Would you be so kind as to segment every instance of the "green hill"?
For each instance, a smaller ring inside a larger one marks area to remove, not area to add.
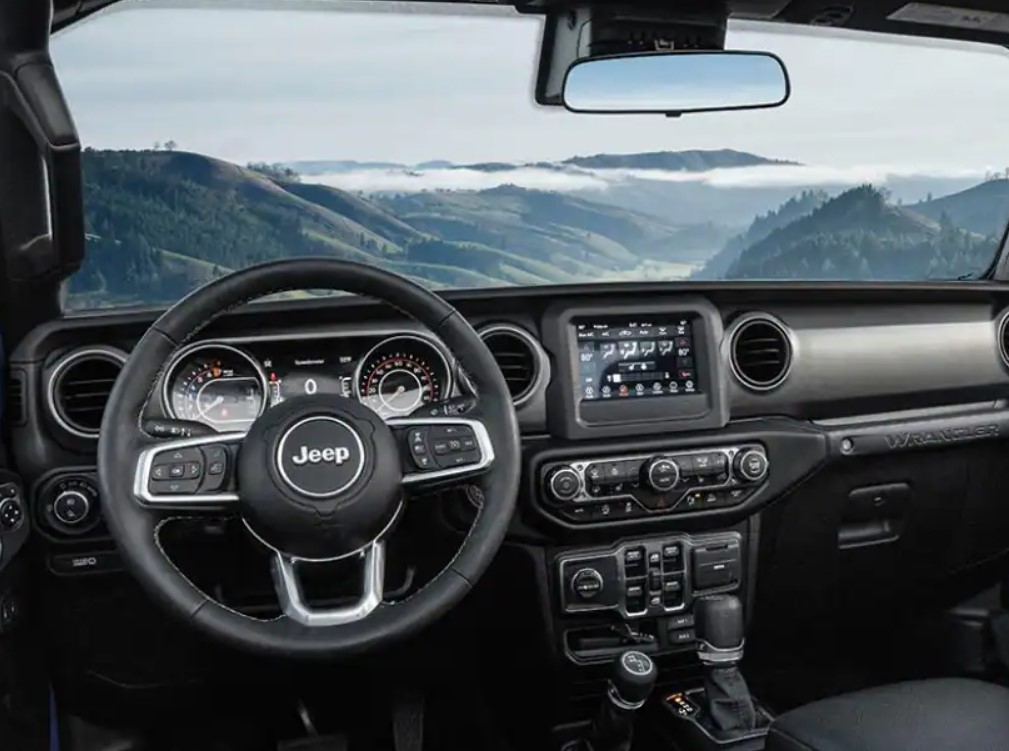
[[[958,228],[948,221],[938,223],[917,213],[888,203],[884,194],[870,185],[848,191],[825,203],[810,214],[782,227],[743,251],[726,273],[726,278],[872,280],[909,280],[931,278],[949,278],[984,271],[993,256],[996,240]]]
[[[684,276],[710,252],[692,247],[710,242],[714,228],[673,226],[650,216],[559,194],[505,187],[481,192],[429,193],[399,197],[368,198],[323,185],[309,184],[187,152],[87,150],[84,155],[85,199],[88,251],[84,267],[69,283],[70,307],[171,302],[213,277],[260,262],[298,256],[322,256],[363,261],[402,273],[433,287],[468,287],[575,282],[622,275]]]
[[[703,268],[698,270],[692,277],[693,279],[708,280],[722,278],[746,249],[767,237],[773,232],[809,214],[828,200],[828,194],[818,190],[807,190],[791,198],[778,208],[756,217],[746,232],[731,238],[722,249],[708,259]]]
[[[1004,233],[1009,215],[1009,180],[1000,179],[987,181],[964,191],[937,199],[920,203],[912,207],[914,211],[937,221],[945,214],[953,224],[968,230],[985,235]]]

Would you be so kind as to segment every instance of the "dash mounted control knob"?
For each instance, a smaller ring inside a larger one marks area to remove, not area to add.
[[[769,469],[769,462],[765,453],[757,449],[743,449],[735,458],[733,466],[736,473],[739,477],[749,482],[759,482],[767,476]]]
[[[672,489],[678,484],[680,477],[680,469],[677,463],[671,459],[663,457],[656,457],[647,462],[643,468],[644,480],[656,493],[664,493]]]
[[[75,527],[85,522],[89,518],[91,511],[91,500],[83,493],[76,490],[65,490],[58,495],[53,503],[52,512],[54,517],[61,523],[69,527]]]
[[[550,475],[548,481],[548,488],[551,495],[556,499],[562,501],[569,501],[577,497],[581,489],[581,479],[578,473],[572,467],[566,466],[554,470]]]

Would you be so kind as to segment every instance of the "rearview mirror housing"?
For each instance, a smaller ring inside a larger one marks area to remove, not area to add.
[[[761,109],[782,106],[790,97],[790,82],[784,63],[775,55],[764,52],[709,50],[688,50],[621,54],[588,58],[575,61],[566,72],[562,92],[563,105],[571,112],[599,114],[630,114],[653,113],[675,116],[689,113]]]

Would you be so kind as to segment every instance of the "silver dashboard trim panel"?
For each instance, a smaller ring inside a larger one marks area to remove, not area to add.
[[[148,486],[150,473],[157,455],[169,451],[218,444],[229,444],[242,441],[247,434],[243,432],[234,432],[161,442],[143,450],[137,460],[134,481],[134,495],[142,504],[162,508],[177,508],[188,509],[206,507],[212,508],[237,504],[240,496],[232,492],[183,495],[161,495],[151,493]]]
[[[472,428],[481,456],[480,461],[476,464],[424,472],[420,471],[406,474],[402,479],[402,485],[424,484],[465,477],[482,473],[492,464],[495,458],[494,447],[487,430],[481,421],[462,418],[398,418],[387,421],[388,427],[396,429],[415,427],[450,426],[457,425]]]

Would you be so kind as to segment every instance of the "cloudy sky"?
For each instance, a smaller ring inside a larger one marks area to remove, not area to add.
[[[1005,133],[1009,94],[1009,53],[962,45],[911,43],[828,34],[768,33],[738,26],[730,31],[728,47],[773,50],[785,60],[793,82],[793,99],[780,109],[756,112],[694,115],[675,120],[657,116],[593,116],[537,107],[532,102],[532,80],[541,22],[529,17],[473,15],[158,8],[127,2],[63,33],[52,43],[53,54],[86,146],[141,149],[172,138],[183,148],[235,161],[321,159],[378,160],[411,163],[441,158],[457,162],[553,160],[577,154],[729,148],[798,161],[826,170],[894,169],[903,172],[979,171],[1009,166],[1009,138]]]

